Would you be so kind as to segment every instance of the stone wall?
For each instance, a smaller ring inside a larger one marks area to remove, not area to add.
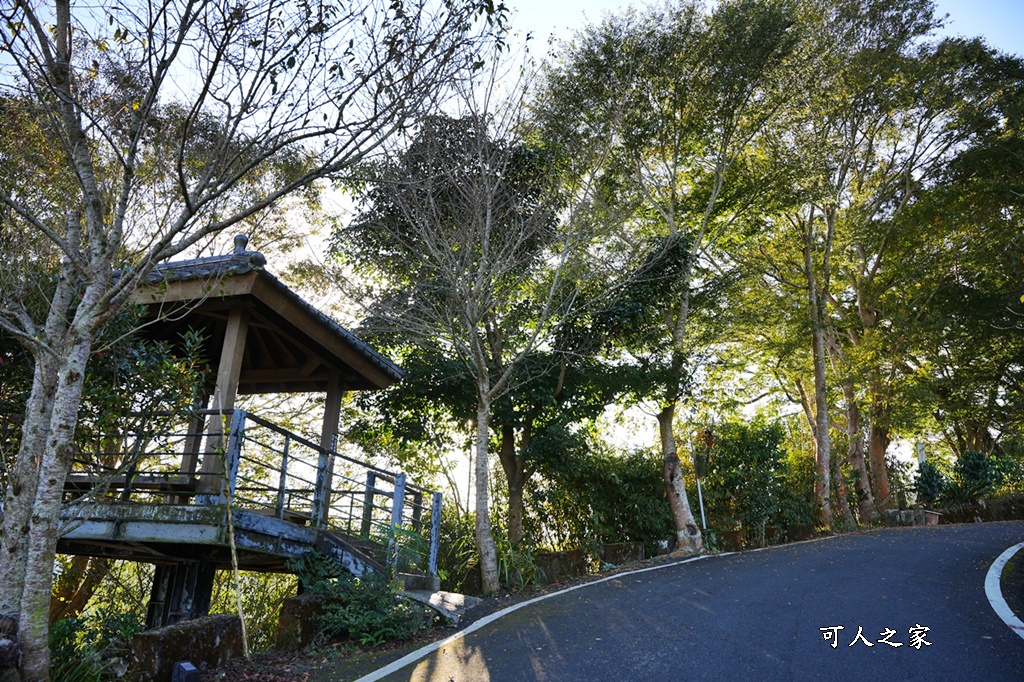
[[[216,615],[178,623],[162,628],[141,632],[132,637],[130,647],[130,678],[136,682],[171,682],[174,664],[179,661],[189,661],[201,671],[219,667],[231,659],[243,655],[242,628],[239,616],[225,615]]]
[[[284,651],[295,651],[303,648],[311,642],[318,632],[318,621],[323,609],[323,598],[318,595],[310,594],[305,594],[285,599],[282,605],[276,633],[275,648]]]

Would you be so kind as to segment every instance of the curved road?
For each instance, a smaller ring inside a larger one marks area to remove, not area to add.
[[[1006,548],[1024,540],[1024,521],[986,524],[879,530],[660,567],[648,571],[623,575],[528,605],[381,679],[389,681],[454,682],[729,680],[1024,680],[1024,641],[996,616],[985,597],[984,580],[990,564]],[[888,638],[897,648],[880,641],[888,630],[896,631]]]

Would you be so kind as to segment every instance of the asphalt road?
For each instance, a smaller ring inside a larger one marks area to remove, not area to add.
[[[1024,540],[1024,521],[985,524],[880,530],[667,566],[594,584],[519,609],[385,678],[389,681],[472,682],[578,681],[775,680],[1024,680],[1024,641],[993,613],[985,595],[984,579],[991,562],[1006,548]],[[828,639],[821,629],[838,627],[836,639]],[[880,641],[888,630],[896,631],[888,638],[897,648]],[[913,647],[911,628],[924,637]]]

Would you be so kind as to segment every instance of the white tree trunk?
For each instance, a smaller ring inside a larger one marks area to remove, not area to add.
[[[477,549],[479,557],[483,591],[485,595],[495,594],[500,590],[496,547],[493,537],[489,514],[489,423],[491,406],[486,397],[479,397],[477,416],[475,476],[475,525]]]
[[[52,589],[53,567],[60,526],[60,512],[64,483],[73,455],[73,441],[84,382],[86,365],[92,349],[93,333],[85,323],[86,331],[72,330],[73,341],[61,362],[47,437],[42,453],[35,497],[30,522],[27,549],[24,560],[25,573],[20,596],[20,616],[19,641],[23,656],[21,673],[24,680],[49,680],[48,622]]]
[[[663,463],[663,473],[666,492],[674,519],[676,532],[676,553],[685,554],[697,554],[703,550],[702,534],[696,522],[689,504],[682,471],[674,437],[673,428],[675,403],[664,406],[658,417]]]

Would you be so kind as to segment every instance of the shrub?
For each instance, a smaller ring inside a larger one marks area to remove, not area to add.
[[[387,641],[406,639],[426,629],[433,619],[432,611],[400,596],[401,584],[390,581],[384,576],[370,572],[359,577],[342,572],[338,566],[322,555],[312,553],[291,564],[305,590],[323,597],[323,608],[319,623],[321,632],[330,637],[349,637],[366,646],[378,646]]]
[[[597,443],[590,443],[584,448],[568,448],[557,458],[552,457],[543,462],[540,473],[527,484],[530,497],[526,522],[528,533],[541,538],[553,549],[579,548],[593,550],[598,545],[630,541],[644,542],[650,552],[659,541],[673,535],[673,522],[670,508],[664,494],[661,456],[654,451],[617,452],[604,449]]]
[[[320,620],[320,627],[323,633],[331,637],[348,636],[366,646],[378,646],[387,641],[406,639],[425,629],[433,619],[423,607],[399,596],[400,584],[391,582],[379,574],[365,574],[358,578],[345,574],[325,583],[320,583],[318,593],[324,596],[325,602]]]
[[[993,492],[1001,481],[1000,473],[993,465],[993,461],[987,454],[977,451],[964,451],[954,464],[952,479],[944,489],[942,499],[943,504],[950,506],[958,506],[970,504]]]
[[[953,475],[954,480],[968,486],[976,487],[983,491],[988,492],[1000,483],[999,473],[993,465],[992,459],[986,454],[979,451],[970,450],[962,453],[955,463]]]
[[[122,612],[108,608],[101,608],[87,617],[61,619],[49,631],[49,643],[51,654],[51,679],[67,682],[97,682],[118,677],[114,669],[121,666],[123,673],[124,661],[114,660],[126,653],[128,642],[132,635],[144,629],[144,622],[138,614],[131,612]]]
[[[767,423],[759,419],[751,423],[727,422],[718,428],[710,451],[707,476],[705,480],[705,499],[709,512],[709,522],[720,528],[739,526],[745,530],[750,541],[760,544],[763,540],[764,528],[770,521],[779,519],[789,501],[784,484],[785,454],[781,446],[784,433],[778,425]]]
[[[914,488],[919,503],[932,507],[942,496],[948,484],[948,479],[933,463],[926,461],[921,463],[914,483]]]

